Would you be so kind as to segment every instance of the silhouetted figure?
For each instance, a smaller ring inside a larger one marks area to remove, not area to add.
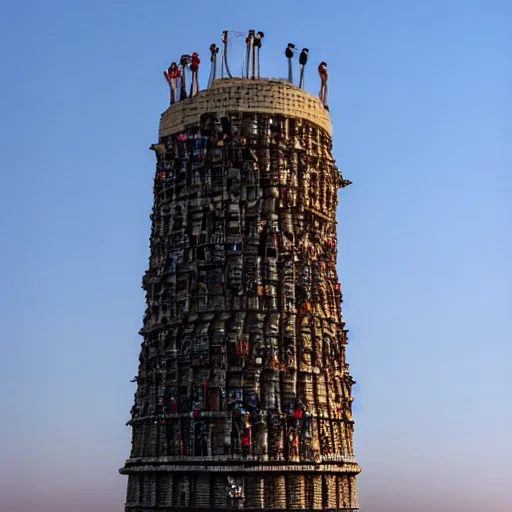
[[[213,44],[211,45],[210,46],[210,51],[211,55],[210,59],[211,65],[211,70],[209,79],[208,84],[208,88],[210,88],[213,84],[216,78],[217,66],[217,55],[219,52],[219,48],[215,45],[217,44]]]
[[[321,86],[320,90],[319,97],[323,104],[328,111],[327,98],[327,84],[328,78],[327,63],[323,62],[318,66],[318,71],[321,81]]]
[[[260,78],[260,52],[262,45],[262,40],[264,36],[264,32],[258,31],[254,37],[253,48],[253,77]]]
[[[295,45],[291,43],[289,43],[285,51],[285,56],[287,57],[288,61],[288,79],[292,84],[293,82],[293,73],[292,60],[294,56]]]
[[[181,78],[181,73],[176,63],[174,62],[169,66],[168,70],[164,71],[164,76],[169,84],[170,90],[170,103],[171,105],[176,102],[177,80]]]
[[[194,96],[198,93],[199,89],[198,77],[198,73],[200,62],[199,54],[195,51],[192,55],[190,65],[189,65],[192,75],[191,82],[190,97]]]
[[[307,63],[309,50],[305,47],[301,52],[299,57],[300,71],[300,76],[299,87],[302,88],[304,87],[304,72],[305,66]]]
[[[228,62],[228,32],[229,31],[225,30],[222,35],[223,51],[223,64],[221,74],[223,77],[224,65],[226,69],[226,72],[229,78],[232,78],[232,76],[229,69]]]
[[[186,99],[187,97],[186,80],[186,70],[189,66],[190,60],[190,56],[188,55],[182,55],[180,59],[181,73],[181,83],[180,100]]]
[[[251,56],[253,49],[253,45],[255,34],[255,30],[251,29],[250,31],[249,29],[248,35],[246,39],[246,78],[249,78],[250,66],[251,60]]]

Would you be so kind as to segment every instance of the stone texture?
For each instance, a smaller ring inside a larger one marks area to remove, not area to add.
[[[161,137],[182,131],[191,126],[197,125],[202,114],[208,113],[223,116],[231,112],[279,115],[307,120],[322,129],[330,135],[332,130],[332,123],[327,112],[318,98],[294,86],[287,81],[283,80],[233,78],[217,80],[211,88],[201,92],[197,95],[172,105],[162,116],[159,133]]]
[[[342,296],[337,274],[336,206],[338,189],[346,184],[332,157],[331,121],[318,99],[282,80],[218,80],[210,90],[176,104],[162,115],[154,188],[150,265],[143,279],[147,302],[135,398],[130,424],[133,430],[131,455],[121,472],[129,475],[126,510],[226,510],[244,505],[244,510],[356,510],[355,476],[361,471],[353,455],[352,380],[345,356],[347,333],[341,311]]]

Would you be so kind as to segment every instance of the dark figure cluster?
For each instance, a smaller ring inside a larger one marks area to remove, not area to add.
[[[194,52],[190,55],[186,54],[181,56],[179,63],[173,62],[164,73],[170,88],[170,105],[179,101],[196,95],[199,91],[199,84],[198,77],[200,61],[198,53]],[[260,79],[260,55],[264,33],[250,29],[245,39],[245,56],[242,74],[244,78]],[[233,78],[229,67],[228,58],[231,31],[225,30],[222,34],[221,78]],[[211,66],[208,84],[209,89],[217,78],[217,57],[221,49],[213,42],[210,46],[210,60]],[[328,76],[326,63],[322,62],[319,66],[318,71],[321,82],[319,97],[327,110],[327,82]],[[289,43],[285,50],[285,55],[288,61],[288,81],[293,83],[293,60],[298,52],[297,48],[293,43]],[[299,53],[299,88],[304,88],[304,82],[305,68],[308,61],[309,49],[304,47]],[[187,90],[187,75],[190,71],[191,90]]]

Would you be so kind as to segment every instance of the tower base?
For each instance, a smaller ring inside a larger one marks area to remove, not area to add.
[[[181,471],[165,471],[166,466],[134,466],[128,465],[120,471],[129,477],[125,512],[175,512],[187,510],[187,512],[225,512],[233,510],[243,510],[249,512],[325,511],[336,512],[358,512],[359,508],[356,491],[355,478],[360,469],[356,464],[329,465],[330,472],[321,471],[321,467],[309,467],[309,471],[300,471],[301,466],[289,467],[288,471],[279,471],[280,466],[270,465],[261,467],[233,466],[228,467],[216,466],[217,472],[203,466],[203,471],[186,471],[194,468],[181,466]]]
[[[263,509],[247,508],[238,509],[234,508],[199,508],[181,507],[167,508],[139,507],[131,508],[127,507],[125,511],[136,512],[154,512],[158,510],[160,512],[182,512],[186,510],[189,512],[230,512],[234,510],[242,510],[246,512],[312,512],[316,510],[319,512],[359,512],[359,508],[329,508],[313,509],[309,508],[295,509],[285,508],[287,509],[275,509],[267,508]]]

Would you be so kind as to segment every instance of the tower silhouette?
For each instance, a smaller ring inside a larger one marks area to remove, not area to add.
[[[153,145],[157,161],[154,188],[149,269],[142,278],[147,300],[134,406],[131,412],[132,450],[121,472],[128,476],[126,512],[190,510],[358,510],[355,480],[360,470],[353,453],[352,380],[345,357],[347,334],[341,311],[342,295],[336,269],[337,250],[336,213],[338,190],[351,182],[344,180],[332,157],[331,118],[319,99],[283,80],[231,78],[215,80],[209,89],[173,105],[161,117],[158,144]]]

